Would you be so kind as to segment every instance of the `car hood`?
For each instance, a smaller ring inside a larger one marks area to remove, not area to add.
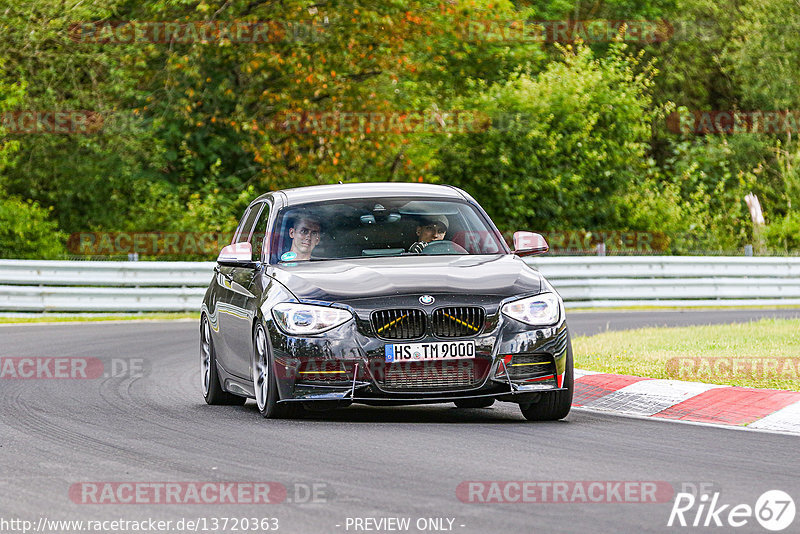
[[[495,295],[503,298],[520,294],[534,294],[540,292],[542,287],[542,276],[514,254],[503,255],[457,256],[410,256],[303,262],[277,265],[271,274],[300,299],[317,300],[331,302],[344,302],[355,299],[414,294],[432,294]]]

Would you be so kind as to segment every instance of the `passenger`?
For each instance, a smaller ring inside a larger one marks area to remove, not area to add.
[[[446,216],[442,215],[432,215],[421,218],[415,232],[419,240],[409,247],[409,252],[414,253],[422,253],[423,250],[430,242],[443,240],[448,229],[448,220]]]
[[[319,244],[321,237],[321,222],[317,217],[309,214],[301,214],[294,217],[291,228],[289,230],[289,236],[292,240],[291,249],[280,258],[285,261],[310,260],[314,248]]]

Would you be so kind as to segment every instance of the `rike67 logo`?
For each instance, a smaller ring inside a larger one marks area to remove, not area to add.
[[[756,499],[755,506],[742,503],[733,505],[721,501],[719,491],[712,494],[704,493],[698,496],[692,493],[677,493],[668,521],[666,526],[697,527],[728,527],[739,528],[752,523],[753,518],[764,528],[770,531],[783,531],[794,522],[796,511],[795,504],[791,496],[780,490],[769,490]]]

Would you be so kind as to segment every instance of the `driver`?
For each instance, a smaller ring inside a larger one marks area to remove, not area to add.
[[[448,229],[448,220],[446,216],[442,215],[430,215],[420,219],[419,223],[416,229],[416,233],[418,240],[409,247],[409,253],[421,253],[426,246],[432,241],[439,241],[443,240]]]
[[[293,254],[290,259],[295,260],[309,260],[314,249],[319,244],[321,237],[321,222],[316,216],[306,213],[302,213],[295,217],[289,230],[289,236],[292,240],[290,251],[284,254],[284,258],[288,255]]]

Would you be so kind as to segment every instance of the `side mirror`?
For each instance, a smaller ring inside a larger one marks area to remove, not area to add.
[[[237,266],[246,266],[254,264],[252,257],[252,244],[245,242],[242,243],[237,243],[225,246],[218,255],[217,263],[222,265]]]
[[[518,231],[513,234],[514,249],[513,253],[519,256],[525,256],[543,254],[549,250],[549,246],[545,238],[541,235],[537,233],[522,231]]]

